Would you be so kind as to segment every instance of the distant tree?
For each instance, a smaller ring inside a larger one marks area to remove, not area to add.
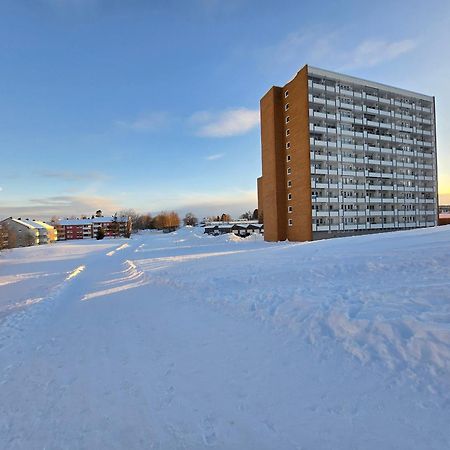
[[[258,209],[255,209],[253,212],[252,216],[252,220],[258,220]]]
[[[113,234],[114,238],[116,238],[120,236],[120,223],[118,214],[117,212],[113,215],[112,219],[111,230]]]
[[[129,217],[131,220],[132,228],[136,229],[136,230],[141,229],[143,228],[140,228],[140,223],[142,215],[138,214],[135,210],[131,209],[125,209],[127,210],[123,210],[118,213],[119,216],[124,217],[122,216]]]
[[[220,219],[223,222],[227,222],[231,221],[231,216],[229,214],[223,213]]]
[[[161,230],[168,231],[174,231],[179,227],[180,223],[180,219],[178,215],[175,211],[168,212],[164,211],[159,214],[153,219],[153,224],[154,228]]]
[[[141,218],[139,220],[140,224],[140,229],[153,229],[153,219],[151,215],[150,214],[146,214],[139,217]]]
[[[96,211],[95,216],[98,217],[103,217],[102,209],[101,211],[100,209]]]
[[[167,228],[173,230],[177,229],[180,225],[181,222],[179,217],[177,213],[174,211],[172,211],[168,213],[167,222]]]
[[[101,240],[105,237],[105,233],[103,227],[99,227],[97,231],[96,238],[97,240]]]
[[[197,226],[198,222],[197,216],[196,218],[193,213],[189,212],[185,215],[185,216],[183,220],[184,225],[187,226]]]
[[[59,224],[60,220],[59,217],[55,216],[52,216],[50,220],[50,224],[53,226]]]
[[[249,220],[251,220],[253,215],[251,211],[248,211],[244,213],[240,216],[240,219]]]

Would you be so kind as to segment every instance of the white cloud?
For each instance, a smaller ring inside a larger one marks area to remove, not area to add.
[[[411,51],[417,46],[417,42],[411,39],[407,39],[389,42],[384,40],[373,40],[369,39],[363,41],[353,50],[342,55],[342,59],[345,60],[342,67],[344,69],[354,69],[358,68],[371,67],[397,59],[398,57]]]
[[[120,120],[116,121],[116,125],[123,128],[135,131],[148,132],[157,131],[166,128],[169,122],[169,118],[167,112],[153,112],[144,115],[134,120],[130,121],[126,121]]]
[[[205,159],[209,161],[217,160],[223,158],[225,154],[223,153],[219,153],[217,154],[207,155]],[[1,191],[1,187],[0,189]]]
[[[198,127],[196,133],[198,136],[207,137],[228,137],[245,134],[254,128],[259,124],[259,111],[245,108],[235,108],[216,113],[204,111],[198,112],[191,116],[190,122]]]

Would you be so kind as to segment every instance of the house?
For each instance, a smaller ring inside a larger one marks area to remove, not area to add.
[[[263,234],[263,225],[258,223],[252,220],[248,221],[240,220],[235,221],[231,221],[226,223],[218,222],[212,222],[204,226],[204,233],[206,234],[217,235],[233,233],[234,234],[241,237],[246,237],[253,234]]]

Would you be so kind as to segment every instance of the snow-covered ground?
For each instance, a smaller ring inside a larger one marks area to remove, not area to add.
[[[450,449],[450,225],[440,228],[304,243],[266,243],[257,238],[212,237],[200,234],[202,229],[185,228],[171,234],[149,233],[122,240],[71,242],[11,251],[0,256],[0,448],[15,449],[329,449]]]

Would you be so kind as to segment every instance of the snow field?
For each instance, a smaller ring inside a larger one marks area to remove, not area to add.
[[[259,238],[242,239],[230,236],[204,236],[199,229],[185,228],[171,234],[147,233],[125,240],[60,243],[46,247],[22,249],[0,256],[0,441],[6,449],[48,448],[237,449],[449,449],[450,311],[450,227],[305,243],[266,243]]]

